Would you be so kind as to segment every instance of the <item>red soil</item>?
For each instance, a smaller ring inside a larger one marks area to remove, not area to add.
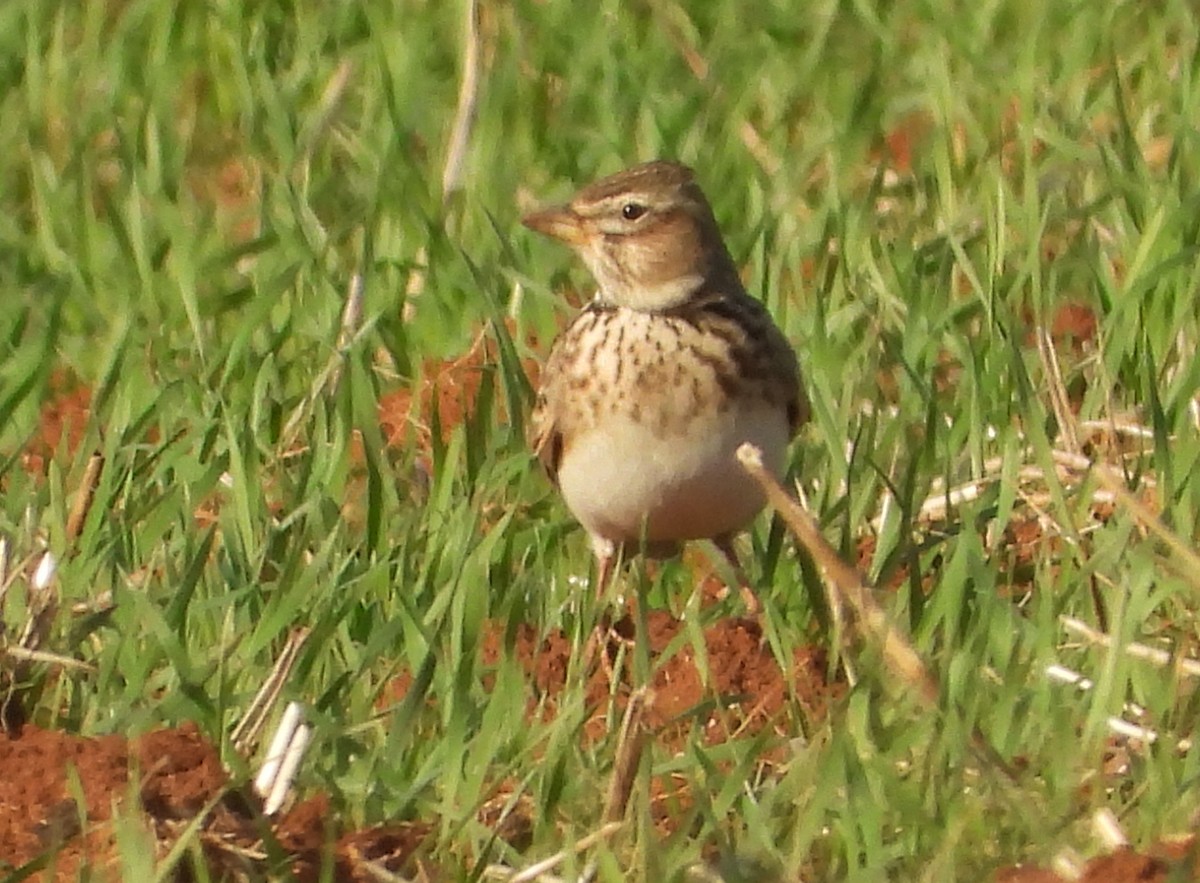
[[[288,857],[290,871],[300,880],[317,879],[324,855],[333,852],[337,881],[373,880],[364,863],[371,861],[396,873],[412,873],[420,845],[437,820],[382,825],[360,830],[344,830],[324,794],[309,795],[276,820],[268,822],[256,811],[257,800],[233,789],[215,748],[191,724],[130,739],[117,735],[87,738],[25,725],[15,736],[0,736],[0,857],[16,868],[49,852],[56,856],[51,879],[74,879],[82,864],[117,879],[119,854],[114,847],[113,813],[136,820],[153,834],[160,860],[194,817],[215,801],[203,824],[200,842],[213,868],[235,869],[240,853],[261,853],[266,829]],[[815,648],[796,651],[789,671],[780,670],[754,622],[726,619],[703,631],[712,681],[706,685],[695,662],[695,649],[686,641],[667,659],[661,658],[683,625],[666,613],[654,611],[647,614],[650,656],[657,665],[645,722],[659,751],[674,752],[685,747],[691,728],[699,724],[708,745],[775,727],[786,735],[791,701],[811,716],[820,717],[839,687],[827,683],[824,654]],[[550,715],[566,683],[571,643],[559,632],[539,640],[533,627],[521,627],[511,650],[530,676],[529,714]],[[593,712],[584,727],[585,738],[600,740],[620,724],[606,717],[610,694],[621,710],[631,692],[626,669],[613,671],[620,646],[634,626],[626,618],[615,624],[604,654],[609,664],[597,664],[586,688]],[[686,818],[691,801],[683,782],[660,779],[653,784],[655,826],[665,835]],[[498,825],[497,833],[518,848],[532,829],[535,808],[524,802],[502,819],[499,810],[509,795],[490,800],[480,813],[481,820]],[[495,664],[502,652],[503,630],[497,626],[488,630],[480,651],[485,664]],[[77,806],[68,785],[70,775],[78,776],[85,806]],[[713,698],[712,709],[698,722],[689,713]],[[392,696],[403,693],[412,679],[399,678]]]
[[[104,879],[120,879],[119,854],[115,848],[114,806],[122,820],[133,820],[152,833],[160,860],[193,818],[216,800],[199,840],[213,867],[232,871],[237,865],[237,850],[261,851],[262,819],[238,793],[227,791],[229,783],[215,748],[189,723],[180,728],[155,731],[131,740],[118,735],[88,738],[26,725],[16,736],[0,735],[0,839],[0,866],[18,867],[48,853],[54,856],[40,879],[74,880],[85,862]],[[406,866],[428,829],[419,825],[388,825],[337,835],[325,797],[318,794],[299,803],[268,827],[290,859],[290,870],[298,880],[318,880],[323,854],[332,849],[338,881],[367,881],[374,879],[363,867],[366,859],[397,872]],[[68,785],[70,776],[78,777],[84,805],[77,804]]]

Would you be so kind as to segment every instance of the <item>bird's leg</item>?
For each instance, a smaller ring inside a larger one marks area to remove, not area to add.
[[[750,586],[750,582],[740,562],[734,545],[733,536],[728,533],[712,539],[714,544],[732,571],[737,582],[740,594],[749,616],[756,619],[762,614],[762,606],[760,600]]]
[[[609,637],[614,632],[608,609],[605,604],[606,596],[616,570],[618,551],[616,544],[610,540],[592,535],[591,541],[596,563],[595,601],[601,608],[600,618],[584,646],[583,653],[583,667],[585,672],[591,672],[598,653],[601,663],[610,682],[614,676],[607,650]]]
[[[597,573],[595,591],[595,597],[597,602],[603,601],[615,571],[617,556],[617,551],[614,544],[609,541],[593,539],[593,546],[597,563]]]

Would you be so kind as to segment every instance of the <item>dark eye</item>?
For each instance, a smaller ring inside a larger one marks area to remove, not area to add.
[[[623,206],[621,211],[623,218],[629,221],[635,221],[644,215],[647,210],[646,206],[636,203],[628,203]]]

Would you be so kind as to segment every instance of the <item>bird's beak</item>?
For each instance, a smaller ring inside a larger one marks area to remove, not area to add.
[[[526,227],[572,246],[579,246],[587,242],[588,236],[580,217],[569,206],[560,206],[534,212],[524,217],[521,221]]]

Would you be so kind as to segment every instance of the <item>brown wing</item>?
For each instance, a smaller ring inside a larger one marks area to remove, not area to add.
[[[576,351],[577,326],[579,321],[578,316],[554,341],[548,358],[541,372],[535,404],[531,415],[527,439],[528,443],[552,482],[557,486],[559,469],[564,449],[564,409],[567,402],[566,375]]]
[[[730,295],[714,289],[685,306],[681,312],[682,318],[700,325],[715,323],[724,327],[720,333],[730,344],[731,357],[737,362],[741,374],[765,385],[769,400],[783,406],[793,438],[811,417],[811,405],[805,389],[796,353],[763,304],[739,289]]]
[[[783,404],[793,438],[811,417],[811,405],[804,384],[795,350],[762,303],[748,295],[735,301],[744,312],[742,319],[750,343],[744,364],[748,373],[757,374],[766,381],[772,399]]]
[[[562,458],[570,440],[579,427],[578,398],[580,344],[584,336],[611,310],[595,301],[584,308],[558,336],[552,345],[550,354],[540,374],[540,383],[528,433],[528,442],[552,482],[557,486],[559,469]]]
[[[788,378],[784,384],[784,393],[786,404],[786,412],[793,438],[811,417],[811,404],[804,384],[797,357],[789,342],[780,330],[772,324],[769,332],[777,341],[772,347],[773,356],[780,364],[782,369],[781,376]]]
[[[562,435],[557,426],[551,409],[548,404],[545,385],[538,392],[535,406],[531,415],[527,441],[534,454],[541,463],[551,481],[557,486],[558,480],[558,473],[562,452]]]

